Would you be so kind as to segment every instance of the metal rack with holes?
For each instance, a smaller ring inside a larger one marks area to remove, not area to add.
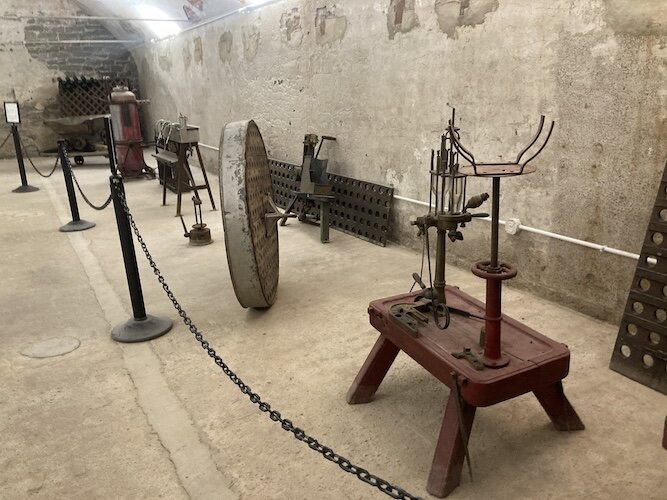
[[[667,395],[667,256],[666,252],[667,238],[667,165],[666,163],[644,241],[612,356],[610,368],[638,382]]]

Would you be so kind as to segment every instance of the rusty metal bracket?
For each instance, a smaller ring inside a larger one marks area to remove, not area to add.
[[[265,225],[267,237],[270,233],[270,232],[276,230],[276,225],[278,221],[283,220],[289,218],[295,218],[298,214],[286,213],[281,212],[279,208],[274,201],[270,193],[267,197],[267,202],[271,207],[273,211],[265,213]]]
[[[391,307],[390,312],[390,317],[395,321],[403,325],[407,328],[410,335],[416,339],[419,335],[419,326],[425,325],[429,320],[428,316],[419,311],[413,304],[406,303],[404,304],[397,304]]]
[[[463,351],[451,353],[454,358],[459,359],[464,359],[468,361],[476,370],[483,370],[485,366],[478,356],[474,354],[470,348],[464,348]]]

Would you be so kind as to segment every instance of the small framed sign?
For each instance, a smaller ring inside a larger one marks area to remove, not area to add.
[[[16,124],[20,123],[20,115],[18,102],[10,102],[4,101],[4,109],[6,121],[7,123]]]

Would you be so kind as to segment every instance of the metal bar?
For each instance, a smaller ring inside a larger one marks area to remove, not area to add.
[[[493,177],[492,198],[492,225],[491,248],[491,262],[490,264],[491,268],[498,268],[498,263],[499,217],[499,204],[500,182],[500,177]]]
[[[439,229],[437,231],[436,258],[435,278],[433,284],[435,292],[440,303],[446,304],[445,291],[445,273],[446,251],[446,231]]]
[[[431,212],[433,192],[433,176],[434,162],[435,152],[432,148],[431,151],[431,155],[429,175],[430,179],[429,192],[429,201],[428,205],[429,209],[429,215]]]
[[[441,209],[439,204],[440,194],[440,189],[439,185],[440,177],[439,173],[440,157],[441,154],[439,150],[437,153],[436,162],[435,186],[435,213],[438,214]],[[442,189],[444,189],[444,185],[443,187]]]
[[[110,178],[110,186],[113,197],[113,203],[128,286],[133,312],[134,319],[141,321],[147,319],[139,272],[130,224],[121,203],[120,197],[124,190],[122,179],[118,174],[113,137],[111,119],[107,116],[104,120],[106,129],[110,168],[112,174]]]
[[[537,152],[522,164],[522,167],[520,173],[522,173],[525,166],[540,154],[547,144],[548,143],[552,133],[555,125],[555,121],[551,121],[551,125],[544,142]]]
[[[28,186],[27,178],[25,168],[19,133],[18,128],[15,124],[11,124],[11,131],[15,148],[16,156],[18,164],[21,181],[21,185],[24,187]]]
[[[111,121],[110,116],[104,118],[105,127],[105,131],[107,139],[107,149],[110,168],[111,175],[114,176],[118,175],[117,160],[114,142],[112,125]]]
[[[65,141],[59,140],[57,144],[61,167],[63,174],[65,183],[73,222],[80,222],[80,217],[77,200],[72,179],[72,175],[69,169],[70,166],[66,155],[65,146]]]
[[[330,209],[328,201],[320,201],[320,229],[321,243],[327,243],[329,240],[329,211]]]
[[[194,145],[200,165],[205,183],[206,188],[208,192],[210,201],[212,206],[212,210],[216,210],[214,199],[211,188],[209,183],[208,178],[202,156],[198,144]]]
[[[485,325],[484,361],[499,361],[501,358],[501,320],[502,316],[501,307],[502,281],[494,279],[486,279]]]
[[[541,115],[539,124],[538,129],[531,142],[523,148],[517,156],[515,163],[519,163],[522,157],[535,143],[539,137],[543,129],[545,119],[545,115]]]
[[[458,153],[466,159],[473,167],[476,174],[476,164],[475,160],[474,155],[463,146],[460,142],[459,138],[453,125],[449,125],[449,131],[450,139],[454,147]]]

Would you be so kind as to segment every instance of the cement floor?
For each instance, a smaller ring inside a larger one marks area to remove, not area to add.
[[[248,402],[202,351],[185,327],[177,322],[169,335],[141,345],[120,345],[109,340],[110,327],[128,318],[130,309],[113,211],[93,212],[80,200],[81,215],[98,226],[83,233],[60,234],[58,227],[70,219],[61,172],[44,181],[29,170],[29,180],[41,190],[30,194],[10,193],[18,184],[15,161],[0,161],[0,225],[3,235],[0,372],[0,498],[128,498],[361,499],[386,497],[322,458],[279,428]],[[334,231],[330,245],[319,244],[317,228],[293,222],[280,230],[281,272],[278,302],[264,313],[242,309],[236,301],[227,269],[220,215],[204,202],[204,219],[212,228],[214,244],[199,248],[188,247],[175,212],[175,195],[169,194],[167,207],[160,206],[161,190],[157,181],[130,181],[126,187],[129,204],[148,245],[175,294],[215,348],[238,374],[285,416],[345,457],[427,499],[425,486],[448,389],[401,353],[372,404],[347,406],[344,395],[376,338],[365,311],[369,300],[408,290],[411,272],[418,270],[419,255],[397,245],[381,248]],[[510,288],[505,292],[505,311],[541,332],[571,346],[571,372],[564,387],[588,429],[571,434],[556,432],[532,395],[478,411],[469,447],[476,478],[472,485],[466,474],[451,498],[665,498],[667,490],[667,453],[660,445],[667,398],[607,369],[617,327]],[[88,197],[99,204],[108,194],[107,166],[90,160],[75,170]],[[34,360],[20,353],[31,344],[57,336],[74,336],[82,342],[78,349],[61,357]],[[139,256],[147,311],[178,319],[144,259]],[[483,283],[466,270],[451,268],[448,278],[469,293],[483,299]],[[186,202],[184,213],[192,224],[192,206]],[[51,159],[39,159],[37,164],[46,171]]]

